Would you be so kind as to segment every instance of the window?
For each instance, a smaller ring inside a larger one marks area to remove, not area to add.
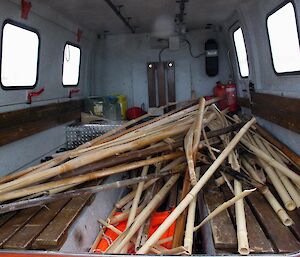
[[[80,67],[80,65],[81,51],[79,47],[67,43],[65,46],[64,52],[63,69],[63,85],[66,86],[77,86],[79,81]]]
[[[238,28],[233,34],[236,52],[239,65],[240,73],[241,77],[243,77],[244,78],[249,76],[249,72],[248,59],[245,42],[243,32],[241,28]]]
[[[1,82],[3,87],[7,89],[28,88],[33,88],[37,82],[38,68],[39,46],[39,36],[34,30],[25,28],[25,27],[17,25],[14,22],[8,21],[4,24],[2,35],[2,42],[1,65]]]
[[[273,61],[274,70],[278,73],[288,73],[298,71],[300,71],[300,54],[299,41],[295,11],[293,4],[289,2],[269,16],[267,20],[267,25],[270,43]]]

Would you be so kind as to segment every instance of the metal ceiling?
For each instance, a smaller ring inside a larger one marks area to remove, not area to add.
[[[43,3],[59,12],[73,21],[102,35],[103,31],[108,31],[112,34],[130,33],[130,30],[108,5],[105,0],[39,0]],[[125,18],[130,17],[129,22],[133,27],[137,26],[136,33],[155,33],[170,31],[174,30],[174,20],[177,13],[179,13],[179,6],[176,0],[110,0],[116,6],[122,6],[120,12]],[[189,0],[186,5],[185,14],[186,12],[185,21],[186,25],[189,30],[197,29],[202,27],[209,23],[216,24],[220,23],[230,16],[242,0]]]

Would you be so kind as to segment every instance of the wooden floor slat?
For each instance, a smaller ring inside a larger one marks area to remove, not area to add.
[[[31,245],[35,239],[51,221],[67,203],[70,200],[62,200],[55,202],[51,203],[44,207],[23,227],[8,240],[3,246],[4,249],[14,249],[21,250],[30,249]]]
[[[0,247],[1,247],[18,231],[42,208],[40,207],[33,207],[35,208],[31,208],[23,210],[17,213],[13,218],[13,219],[8,220],[0,229]]]
[[[289,216],[293,219],[294,223],[290,228],[293,232],[297,239],[300,240],[300,218],[299,214],[296,209],[295,211],[289,212],[288,213]]]
[[[70,226],[76,218],[87,203],[89,201],[90,195],[85,196],[72,199],[61,211],[50,223],[45,229],[35,240],[32,246],[33,249],[37,249],[50,250],[57,249],[62,243],[66,237],[68,230]]]
[[[237,245],[236,232],[233,225],[229,215],[228,211],[226,210],[211,220],[211,224],[214,241],[216,249],[228,249],[232,250],[237,251]],[[204,194],[205,202],[208,209],[209,213],[211,212],[221,204],[224,202],[224,198],[223,193],[220,192],[219,189],[215,190],[211,189]]]
[[[3,225],[14,216],[17,212],[10,212],[8,213],[7,213],[0,215],[0,227]]]
[[[289,229],[283,225],[277,216],[262,195],[258,192],[254,192],[248,197],[250,205],[255,212],[256,217],[260,220],[260,224],[264,227],[273,243],[277,248],[279,253],[293,253],[300,250],[300,244]]]
[[[253,253],[273,253],[275,252],[270,241],[269,240],[262,229],[256,218],[252,212],[246,201],[244,201],[247,228],[248,236],[250,251]],[[227,186],[221,187],[225,197],[226,202],[227,201],[234,197],[234,196]],[[228,209],[230,213],[230,214],[235,220],[235,209],[234,205]]]
[[[214,242],[213,240],[211,227],[209,223],[207,223],[202,226],[199,231],[202,245],[202,250],[203,248],[204,253],[211,256],[216,255],[216,251],[214,246]],[[198,209],[197,207],[199,218],[199,223],[208,215],[208,211],[204,203],[204,195],[203,191],[200,191],[197,198]]]

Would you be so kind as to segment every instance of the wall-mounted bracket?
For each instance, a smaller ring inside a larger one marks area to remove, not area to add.
[[[22,0],[21,3],[21,18],[27,20],[28,18],[29,13],[32,7],[32,3],[27,0]]]
[[[40,96],[45,90],[44,86],[43,88],[40,89],[40,90],[33,92],[29,92],[27,96],[27,104],[32,104],[32,98],[35,97]]]
[[[69,92],[69,98],[71,99],[73,95],[79,93],[80,91],[80,89],[71,89]]]

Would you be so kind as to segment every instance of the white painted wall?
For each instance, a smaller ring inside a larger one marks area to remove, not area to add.
[[[64,88],[62,85],[62,72],[63,52],[66,41],[70,41],[76,43],[76,33],[78,26],[73,22],[63,17],[53,10],[42,5],[39,1],[35,0],[31,1],[33,5],[32,11],[27,21],[20,18],[21,13],[19,0],[0,0],[0,22],[1,26],[4,21],[9,18],[32,27],[38,30],[40,35],[40,54],[39,77],[38,86],[35,88],[45,87],[45,92],[39,97],[33,99],[33,104],[29,105],[25,104],[28,90],[18,90],[6,91],[0,88],[0,112],[4,112],[57,102],[69,101],[68,96],[70,88]],[[0,147],[0,176],[19,169],[28,165],[39,161],[44,155],[48,154],[58,148],[65,143],[65,126],[59,126],[5,146]],[[81,92],[74,98],[81,98],[90,94],[90,86],[93,58],[91,52],[95,35],[84,29],[83,39],[80,43],[82,51],[81,73],[79,85]]]
[[[235,72],[239,89],[240,95],[245,96],[241,90],[246,88],[250,81],[254,82],[257,93],[258,92],[297,98],[300,98],[300,75],[295,75],[277,76],[274,71],[272,65],[271,54],[267,32],[266,20],[268,14],[284,1],[282,0],[266,0],[262,1],[256,0],[249,0],[244,2],[239,7],[236,13],[228,19],[225,26],[229,31],[233,24],[238,24],[243,28],[248,54],[250,70],[250,74],[249,79],[242,79],[239,75],[236,59],[234,54],[232,56],[232,60],[234,64]],[[296,153],[300,154],[300,135],[276,125],[260,118],[258,120],[260,124],[266,128],[278,138],[293,149]],[[296,8],[297,8],[298,20],[300,22],[300,1],[294,1]],[[228,34],[227,41],[231,48],[233,53],[234,51],[231,34]]]
[[[99,40],[97,44],[95,86],[93,94],[104,95],[115,93],[124,94],[128,97],[129,106],[139,106],[143,103],[148,107],[147,62],[158,61],[159,49],[151,49],[150,44],[150,34],[138,34],[136,35],[128,34],[126,35],[117,35],[107,36],[107,38]],[[194,55],[204,52],[204,45],[207,40],[211,38],[215,39],[219,42],[220,48],[220,71],[218,76],[211,78],[206,75],[205,68],[205,56],[195,59],[190,56],[187,45],[183,44],[180,50],[172,52],[168,50],[163,53],[162,58],[165,61],[175,60],[176,69],[176,90],[177,100],[188,100],[191,96],[191,90],[195,90],[198,96],[203,95],[211,95],[216,82],[220,80],[226,82],[229,80],[229,67],[226,55],[227,50],[224,44],[224,37],[222,32],[215,32],[211,30],[198,30],[188,33],[187,37],[191,42]]]

